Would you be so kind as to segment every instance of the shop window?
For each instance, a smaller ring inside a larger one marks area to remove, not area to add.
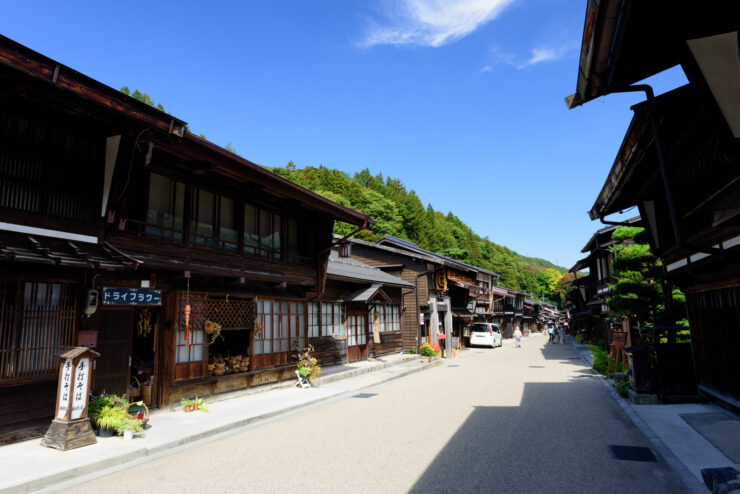
[[[175,360],[176,364],[203,362],[206,357],[206,343],[203,325],[202,304],[194,296],[192,300],[181,296],[178,300],[178,318],[176,342],[176,355]],[[187,346],[185,339],[186,332],[184,314],[186,304],[191,304],[191,312],[189,322],[189,340]],[[186,377],[195,377],[191,375]]]
[[[321,336],[328,337],[342,337],[346,336],[344,305],[337,303],[321,303]]]
[[[298,348],[305,347],[306,324],[304,310],[304,304],[300,302],[274,301],[265,300],[257,302],[258,323],[262,329],[254,337],[254,355],[276,353],[291,352]]]
[[[319,303],[307,303],[308,313],[308,338],[318,338],[320,335],[319,312]]]
[[[155,173],[151,173],[148,203],[146,234],[152,236],[180,243],[183,239],[183,228],[185,185],[169,178]]]
[[[394,305],[377,305],[372,308],[370,312],[370,320],[374,322],[375,320],[375,313],[378,313],[379,332],[389,332],[400,331],[400,306]]]
[[[65,283],[54,283],[11,281],[0,281],[0,326],[0,380],[42,376],[55,376],[58,369],[55,355],[60,349],[74,344],[76,317],[76,308],[74,292],[74,285]]]

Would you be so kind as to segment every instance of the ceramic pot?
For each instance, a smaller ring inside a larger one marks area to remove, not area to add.
[[[134,435],[133,431],[127,430],[123,432],[123,438],[126,440],[132,440]]]
[[[114,429],[100,428],[98,430],[98,436],[101,437],[112,437],[114,433]]]
[[[190,405],[186,405],[185,407],[184,405],[184,410],[186,413],[190,413],[192,411],[192,407]]]

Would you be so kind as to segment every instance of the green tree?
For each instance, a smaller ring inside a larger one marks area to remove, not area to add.
[[[612,239],[621,242],[609,248],[615,257],[613,263],[617,283],[612,286],[607,302],[612,312],[632,318],[644,325],[661,326],[670,326],[685,322],[684,295],[666,279],[662,263],[652,252],[646,241],[644,229],[637,227],[619,227],[612,233]]]

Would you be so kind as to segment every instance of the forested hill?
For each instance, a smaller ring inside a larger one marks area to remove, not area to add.
[[[299,169],[291,162],[285,167],[273,167],[269,170],[341,204],[370,215],[376,222],[368,231],[359,232],[357,238],[374,241],[387,234],[412,241],[420,247],[501,274],[500,284],[510,288],[520,290],[539,296],[543,294],[554,302],[559,302],[559,296],[553,293],[556,288],[556,282],[567,270],[542,259],[524,257],[505,247],[481,237],[451,212],[445,214],[434,210],[431,204],[425,208],[414,191],[406,189],[400,180],[380,175],[374,176],[366,169],[351,176],[341,171],[324,167],[308,167]],[[346,224],[338,223],[335,227],[335,234],[347,234],[355,228]]]

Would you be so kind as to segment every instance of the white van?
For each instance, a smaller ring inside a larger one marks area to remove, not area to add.
[[[492,348],[498,346],[502,346],[502,338],[501,329],[497,324],[493,323],[476,322],[471,325],[470,332],[470,345],[490,346]]]

